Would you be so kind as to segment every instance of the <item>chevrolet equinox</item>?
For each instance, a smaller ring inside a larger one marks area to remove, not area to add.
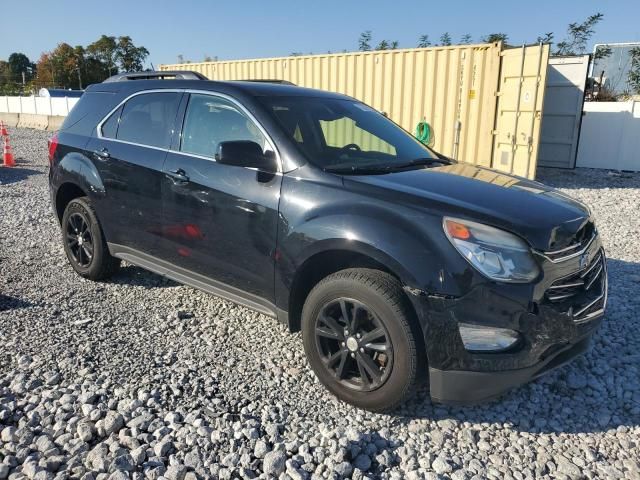
[[[389,411],[405,400],[420,380],[427,379],[432,400],[445,403],[469,403],[488,399],[544,374],[584,352],[603,315],[607,298],[606,260],[594,221],[586,206],[540,183],[449,159],[428,148],[376,110],[348,96],[272,81],[210,81],[195,72],[147,72],[119,75],[88,88],[49,145],[51,202],[61,226],[64,248],[72,268],[83,277],[97,281],[114,274],[122,260],[273,316],[293,331],[301,330],[306,356],[318,379],[341,400],[374,411]]]

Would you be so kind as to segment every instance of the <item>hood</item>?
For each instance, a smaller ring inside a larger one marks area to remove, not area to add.
[[[535,181],[468,164],[459,163],[451,165],[378,175],[344,176],[344,183],[353,182],[376,190],[375,195],[385,197],[390,195],[393,201],[399,201],[429,209],[434,214],[457,216],[478,221],[510,231],[523,237],[537,250],[554,250],[570,245],[589,222],[590,212],[585,205],[560,192]]]

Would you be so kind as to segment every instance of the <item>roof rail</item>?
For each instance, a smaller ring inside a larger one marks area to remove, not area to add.
[[[146,71],[142,72],[128,72],[114,75],[103,81],[103,83],[127,81],[132,80],[154,80],[156,79],[160,80],[164,79],[187,80],[207,80],[209,79],[200,73],[193,71]]]
[[[245,81],[249,82],[266,83],[270,83],[286,85],[295,86],[297,85],[287,80],[275,79],[245,79],[243,80],[234,80],[237,81]]]

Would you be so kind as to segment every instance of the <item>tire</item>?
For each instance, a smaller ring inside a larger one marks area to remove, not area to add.
[[[100,280],[108,278],[116,272],[121,264],[120,260],[110,255],[97,215],[88,197],[79,197],[70,201],[64,212],[61,225],[64,249],[70,264],[79,275],[90,280]]]
[[[387,412],[395,409],[412,395],[418,376],[424,365],[424,350],[413,311],[398,281],[387,273],[370,269],[346,269],[333,274],[320,281],[310,292],[305,302],[302,313],[302,326],[305,351],[312,368],[320,381],[340,399],[355,406],[377,412]],[[346,327],[339,339],[339,330],[349,323],[355,330],[347,333]],[[380,377],[369,375],[372,371]],[[344,322],[345,314],[350,319]],[[344,359],[345,349],[348,357]],[[372,367],[378,367],[377,373]]]

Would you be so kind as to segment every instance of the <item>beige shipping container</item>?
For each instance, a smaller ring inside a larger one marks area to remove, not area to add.
[[[495,157],[494,137],[502,130],[514,127],[507,122],[497,123],[498,89],[501,84],[501,64],[504,58],[512,59],[513,55],[506,56],[501,43],[362,52],[229,61],[161,65],[160,70],[193,70],[203,74],[212,80],[234,80],[273,79],[286,80],[300,86],[342,93],[358,99],[387,115],[410,133],[414,133],[418,122],[425,120],[431,127],[432,135],[430,145],[443,154],[465,162],[490,167],[504,157]],[[332,125],[333,131],[326,131],[327,137],[338,141],[342,134]],[[519,173],[535,171],[535,159],[529,166],[515,169]],[[527,54],[531,55],[531,49],[548,51],[548,47],[528,47]],[[508,95],[516,95],[506,89],[499,101],[504,102]],[[378,144],[373,140],[372,147],[384,151],[387,146]],[[345,129],[354,127],[344,124]],[[505,137],[511,133],[503,132]]]

